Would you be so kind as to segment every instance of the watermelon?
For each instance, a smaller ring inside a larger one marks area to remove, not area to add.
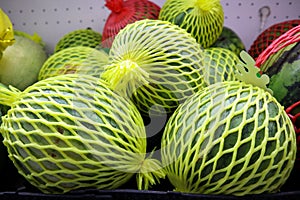
[[[286,108],[290,106],[294,103],[300,100],[300,75],[299,77],[300,71],[300,24],[285,33],[272,42],[259,56],[256,61],[256,66],[260,67],[262,73],[266,74],[270,77],[269,87],[273,92],[274,97]]]
[[[295,165],[295,173],[297,173],[298,174],[300,170],[300,101],[298,101],[296,102],[290,106],[285,110],[294,125],[295,133],[296,133],[297,145],[297,155]]]
[[[296,154],[296,139],[292,123],[283,108],[271,94],[259,87],[239,81],[226,81],[216,83],[205,88],[189,98],[179,106],[170,118],[163,133],[161,149],[162,162],[168,178],[174,187],[175,191],[187,193],[229,195],[242,196],[246,195],[278,192],[290,175],[294,165]]]
[[[297,154],[296,167],[297,165],[299,171],[300,167],[300,101],[298,101],[296,102],[290,106],[285,110],[294,125],[295,130],[297,139]]]
[[[85,29],[80,29],[74,30],[62,36],[56,44],[55,47],[54,52],[57,52],[66,48],[80,46],[82,46],[94,48],[100,48],[100,45],[102,37],[101,33],[98,32],[89,27]]]
[[[295,102],[293,105],[292,105],[287,108],[286,109],[287,114],[289,115],[291,119],[295,126],[296,134],[300,135],[300,101]],[[298,135],[298,139],[297,139],[300,144],[300,138]]]
[[[102,46],[105,48],[110,48],[115,37],[121,29],[122,29],[127,25],[136,21],[144,19],[157,19],[160,11],[160,7],[152,1],[146,0],[105,0],[105,5],[111,12],[105,22],[103,29]]]
[[[153,158],[146,157],[146,133],[142,118],[134,104],[112,91],[107,83],[93,76],[80,74],[64,74],[39,81],[27,88],[22,92],[13,87],[0,87],[0,99],[2,103],[10,107],[6,115],[2,117],[3,121],[0,128],[9,157],[20,174],[32,185],[44,193],[65,193],[71,191],[90,188],[99,189],[115,189],[129,181],[132,176],[136,175],[138,189],[147,189],[165,175],[159,161]]]
[[[291,19],[293,20],[288,20],[277,23],[272,25],[266,29],[256,37],[256,38],[251,45],[248,51],[249,54],[255,59],[275,40],[280,36],[292,28],[296,26],[300,25],[300,19]]]
[[[92,47],[78,45],[80,46],[72,46],[53,53],[44,63],[41,68],[38,75],[38,80],[42,80],[50,77],[59,75],[63,74],[67,74],[76,73],[94,75],[92,76],[98,77],[103,70],[103,66],[108,63],[108,54],[104,50],[96,49]]]
[[[244,50],[245,50],[245,46],[243,42],[237,33],[232,29],[228,27],[224,26],[222,30],[221,34],[219,37],[210,47],[220,47],[228,49],[235,53],[235,54],[239,56],[241,51]]]
[[[204,60],[206,68],[205,73],[205,82],[209,85],[213,84],[217,82],[220,82],[228,80],[236,80],[236,76],[235,76],[237,69],[236,65],[238,64],[239,60],[239,58],[235,53],[228,49],[219,47],[210,47],[203,50],[205,51],[206,55]]]
[[[164,116],[173,112],[180,103],[184,101],[187,97],[193,94],[201,88],[206,86],[204,78],[204,58],[205,54],[201,47],[191,35],[185,30],[167,21],[149,19],[145,19],[129,24],[117,34],[111,47],[109,54],[109,63],[104,66],[104,71],[100,76],[109,83],[115,91],[133,101],[143,116],[147,116],[151,111],[153,115],[160,116]]]
[[[203,48],[207,48],[215,42],[221,34],[224,22],[224,13],[222,5],[219,0],[166,0],[161,9],[158,19],[168,21],[179,26],[189,32]]]

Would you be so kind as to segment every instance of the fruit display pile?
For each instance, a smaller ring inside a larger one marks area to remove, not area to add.
[[[0,98],[1,118],[0,171],[7,171],[11,166],[27,190],[45,194],[56,194],[63,195],[82,190],[103,190],[132,189],[140,191],[173,191],[181,193],[200,195],[242,196],[280,193],[291,177],[300,173],[300,98],[299,94],[300,52],[300,20],[290,20],[273,25],[259,36],[248,51],[239,36],[229,27],[224,26],[224,12],[220,0],[168,0],[160,7],[148,0],[105,0],[106,6],[111,12],[102,32],[88,28],[74,30],[59,38],[54,50],[50,54],[46,54],[44,38],[14,29],[9,17],[0,8]],[[266,37],[269,44],[262,44]]]

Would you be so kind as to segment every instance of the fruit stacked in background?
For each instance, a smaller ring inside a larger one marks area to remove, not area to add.
[[[1,60],[3,55],[3,51],[9,46],[13,44],[15,42],[14,35],[13,26],[10,19],[4,11],[0,8],[0,62]],[[0,169],[1,171],[5,169],[6,167],[7,159],[6,161],[7,156],[6,155],[7,153],[2,143],[0,145]],[[0,105],[0,117],[2,117],[6,112],[6,107],[2,105]],[[0,138],[1,142],[3,140],[2,136],[1,134]],[[2,123],[2,120],[0,120],[0,123]],[[2,180],[2,175],[1,178]]]
[[[55,46],[54,53],[66,48],[80,46],[82,46],[94,48],[99,48],[100,46],[101,41],[102,37],[101,33],[97,32],[90,28],[85,28],[87,29],[80,29],[69,32],[59,39]]]
[[[58,41],[55,46],[53,54],[45,61],[39,72],[38,80],[42,80],[46,78],[63,74],[75,74],[73,73],[87,74],[98,77],[103,70],[103,66],[108,63],[108,49],[102,48],[100,44],[102,36],[100,32],[95,31],[89,27],[85,29],[79,29],[71,31],[62,36]]]
[[[240,56],[241,51],[246,50],[246,48],[243,42],[237,33],[229,27],[223,26],[223,28],[221,34],[218,38],[210,47],[219,47],[224,48],[230,50],[236,54],[238,56]]]
[[[299,173],[300,171],[300,100],[285,109],[292,122],[294,126],[297,139],[297,154],[295,168],[296,173]]]
[[[74,46],[62,49],[60,51],[56,52],[49,57],[44,63],[39,72],[38,79],[41,80],[54,76],[65,74],[75,74],[73,73],[88,74],[97,77],[99,77],[104,68],[103,66],[108,63],[108,54],[104,50],[91,47],[87,46],[83,46]]]
[[[218,47],[211,47],[209,48],[203,49],[206,54],[204,61],[206,67],[205,74],[204,78],[207,85],[210,85],[215,83],[220,82],[231,80],[236,80],[237,65],[239,61],[239,56],[238,56],[232,51],[226,48]]]
[[[102,46],[105,48],[110,48],[116,34],[128,24],[132,23],[139,20],[146,19],[157,19],[160,11],[160,7],[154,3],[148,0],[106,0],[105,6],[111,10],[111,12],[107,19],[103,29],[102,36]]]
[[[239,36],[230,28],[224,26],[224,14],[222,5],[219,0],[210,1],[204,0],[167,0],[163,5],[160,12],[159,16],[159,20],[168,21],[173,24],[177,25],[192,35],[204,50],[208,48],[218,47],[219,48],[227,49],[234,53],[238,56],[242,50],[245,50],[245,46]],[[211,59],[211,63],[214,63],[215,66],[211,68],[214,69],[220,68],[226,69],[225,65],[229,66],[229,68],[234,69],[234,63],[214,62],[216,57],[223,58],[229,56],[228,61],[232,59],[236,60],[236,58],[232,58],[232,55],[228,55],[231,53],[221,50],[219,51],[214,51],[213,54],[207,54],[206,60]],[[225,80],[229,77],[225,77],[225,76],[220,79]],[[216,67],[216,63],[221,65]]]
[[[189,32],[204,49],[210,46],[218,39],[221,34],[223,26],[224,20],[224,15],[223,8],[219,0],[210,0],[212,1],[204,0],[166,0],[162,7],[158,19],[168,21],[179,26]]]
[[[257,36],[257,37],[253,42],[248,51],[248,52],[254,59],[258,59],[256,58],[276,39],[283,34],[292,28],[298,25],[300,25],[300,19],[292,19],[294,20],[289,20],[277,23],[272,25],[265,30]]]

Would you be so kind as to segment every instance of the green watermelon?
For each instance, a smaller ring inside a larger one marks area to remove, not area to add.
[[[164,174],[159,161],[146,155],[146,133],[142,118],[134,104],[112,91],[106,82],[92,76],[81,74],[65,74],[41,80],[27,88],[22,92],[13,87],[0,87],[0,101],[10,107],[6,115],[2,117],[3,121],[0,128],[9,156],[19,173],[32,185],[44,193],[64,193],[75,190],[87,188],[102,189],[115,189],[126,183],[136,173],[137,189],[147,189],[150,185],[154,185]]]
[[[102,34],[90,28],[85,28],[87,29],[79,29],[69,32],[61,37],[57,43],[55,47],[54,52],[57,52],[61,50],[66,48],[80,46],[84,46],[94,48],[99,48],[101,43],[102,38]]]
[[[236,80],[235,74],[237,70],[236,66],[239,62],[239,58],[235,53],[228,49],[220,47],[212,47],[204,49],[205,54],[206,53],[204,61],[205,63],[206,68],[205,73],[205,80],[208,85],[215,84],[213,83],[229,80]]]
[[[7,161],[8,159],[8,155],[6,150],[2,142],[0,144],[0,170],[2,171],[6,166]],[[2,122],[2,116],[4,116],[6,114],[7,110],[6,106],[2,105],[0,105],[0,125]],[[3,138],[1,134],[0,136],[0,140],[3,141]],[[1,178],[1,174],[0,176]]]
[[[224,22],[224,13],[222,5],[219,0],[166,0],[161,9],[158,19],[168,21],[179,26],[184,29],[192,35],[203,48],[207,48],[215,42],[221,34]]]
[[[300,19],[292,19],[290,20],[286,20],[272,25],[259,34],[253,42],[250,47],[248,51],[249,54],[255,59],[275,40],[280,36],[289,30],[296,26],[300,25]]]
[[[268,75],[270,77],[269,88],[273,90],[273,94],[276,99],[286,108],[290,106],[294,103],[300,100],[300,75],[299,77],[300,71],[300,24],[285,33],[278,38],[267,47],[259,56],[256,61],[256,66],[260,67],[263,73]]]
[[[225,26],[224,26],[220,36],[219,37],[210,47],[220,47],[228,49],[232,51],[237,55],[239,56],[241,51],[246,49],[244,44],[243,42],[237,33],[230,28]]]
[[[66,48],[54,53],[45,61],[40,70],[38,76],[38,80],[42,80],[50,77],[59,75],[64,74],[78,73],[83,74],[87,74],[98,77],[103,70],[103,66],[108,63],[108,54],[104,50],[96,49],[91,47],[85,46],[75,46]]]
[[[271,94],[256,86],[236,81],[227,81],[211,85],[189,98],[179,106],[170,118],[163,133],[161,149],[162,162],[168,178],[174,187],[176,191],[188,193],[228,195],[242,196],[246,195],[278,192],[285,183],[293,168],[296,155],[296,138],[292,123],[283,108]]]
[[[148,116],[151,112],[157,116],[164,116],[173,112],[180,103],[200,89],[206,86],[203,75],[205,70],[204,61],[204,53],[201,47],[191,35],[183,29],[167,21],[149,19],[145,19],[129,24],[117,34],[110,49],[109,56],[109,64],[104,66],[105,70],[100,77],[110,83],[113,89],[120,94],[129,98],[133,101],[143,116]]]

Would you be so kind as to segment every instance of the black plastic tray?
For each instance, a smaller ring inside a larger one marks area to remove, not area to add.
[[[172,191],[172,187],[168,181],[164,180],[157,186],[149,190],[138,190],[130,188],[135,183],[135,179],[123,186],[124,188],[113,190],[97,190],[91,189],[74,191],[66,194],[44,194],[38,191],[28,183],[14,170],[12,165],[7,171],[0,176],[0,200],[241,200],[300,200],[300,179],[299,170],[294,170],[284,186],[282,187],[281,192],[270,194],[247,195],[242,197],[227,195],[215,195],[193,194],[181,193]]]
[[[241,199],[246,200],[299,200],[300,195],[300,191],[280,192],[281,193],[271,194],[249,195],[241,197],[232,196],[216,195],[189,194],[167,191],[168,192],[158,191],[147,191],[131,190],[125,189],[127,190],[89,190],[74,192],[70,194],[58,195],[49,194],[45,194],[30,192],[21,192],[17,191],[13,192],[4,192],[0,193],[0,199],[3,200],[42,200],[199,200],[237,200]]]

